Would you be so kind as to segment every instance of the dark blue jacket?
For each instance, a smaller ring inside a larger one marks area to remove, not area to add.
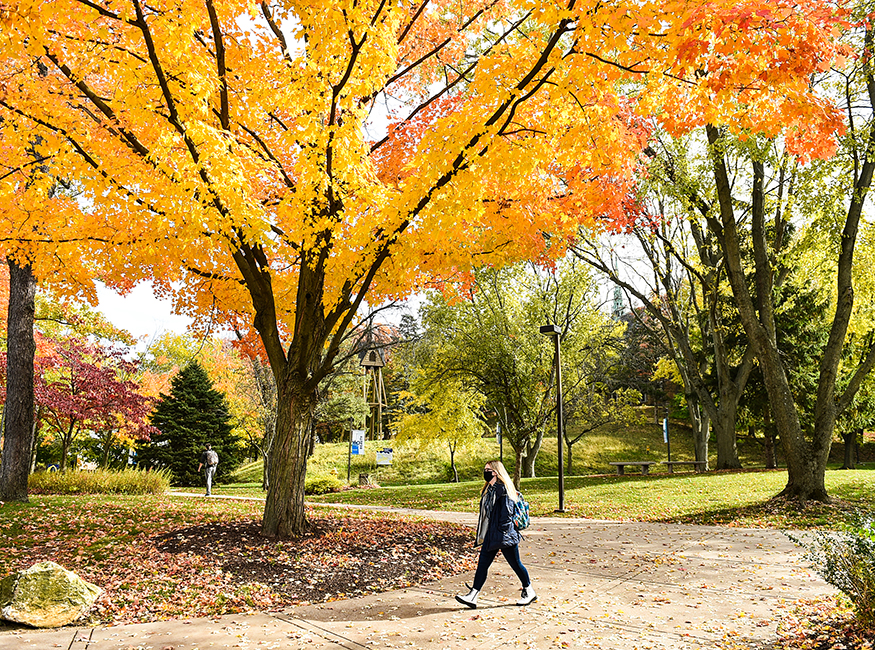
[[[489,524],[483,546],[487,550],[491,550],[516,546],[521,540],[520,534],[516,529],[513,523],[514,508],[515,504],[509,497],[503,484],[499,480],[492,488],[495,492],[495,500],[490,515]]]

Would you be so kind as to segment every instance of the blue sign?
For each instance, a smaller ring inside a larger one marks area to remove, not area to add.
[[[664,443],[668,444],[668,419],[664,417],[663,422]]]
[[[364,455],[365,437],[365,430],[351,430],[351,444],[350,451],[351,455]]]

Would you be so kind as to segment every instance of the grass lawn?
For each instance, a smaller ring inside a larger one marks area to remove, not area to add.
[[[795,505],[770,500],[787,484],[786,470],[749,469],[744,471],[667,474],[659,465],[646,477],[628,468],[625,477],[616,476],[609,462],[619,460],[665,460],[667,454],[662,427],[655,424],[651,417],[637,426],[614,426],[586,436],[574,447],[572,472],[566,472],[565,516],[599,519],[655,521],[779,528],[829,527],[847,521],[855,510],[869,510],[875,502],[875,464],[859,465],[868,468],[849,471],[827,470],[826,486],[835,502],[824,505],[810,505],[802,511]],[[434,443],[398,445],[389,441],[367,441],[365,455],[349,457],[347,443],[318,444],[308,463],[308,478],[332,476],[345,485],[348,472],[352,486],[357,486],[359,473],[367,473],[382,487],[346,490],[307,498],[311,502],[375,505],[475,512],[478,503],[483,464],[501,454],[495,439],[479,439],[457,452],[455,461],[463,483],[452,484],[447,450]],[[522,490],[535,516],[552,515],[557,505],[557,439],[546,437],[536,460],[535,474],[544,478],[522,479]],[[260,461],[241,467],[236,474],[237,483],[214,487],[214,493],[263,498]],[[670,427],[672,459],[689,460],[694,459],[692,435],[690,429],[674,422]],[[761,442],[739,436],[739,456],[745,468],[756,468],[762,461]],[[394,458],[391,466],[375,466],[375,449],[394,445]],[[510,468],[514,465],[509,447],[504,446],[504,463]],[[716,465],[716,450],[712,444],[711,463]]]
[[[565,514],[553,513],[558,504],[556,477],[522,479],[522,491],[529,502],[533,516],[558,516],[616,520],[780,528],[833,527],[850,520],[856,510],[870,511],[875,500],[875,469],[858,470],[829,470],[826,475],[827,488],[834,501],[829,504],[809,504],[801,510],[797,504],[771,500],[787,484],[786,470],[751,470],[732,472],[687,473],[619,476],[603,475],[565,477]],[[448,483],[357,489],[307,497],[313,503],[335,503],[476,512],[482,481],[469,481],[456,484]],[[258,482],[220,486],[214,493],[263,498],[264,494]]]

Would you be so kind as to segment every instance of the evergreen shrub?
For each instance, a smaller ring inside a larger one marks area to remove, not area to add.
[[[166,470],[150,471],[126,469],[120,471],[106,470],[53,472],[41,471],[30,475],[28,482],[28,491],[33,494],[124,494],[129,495],[158,494],[166,492],[170,485],[171,474]]]
[[[805,559],[811,562],[813,568],[826,581],[844,593],[850,600],[854,608],[858,622],[869,629],[875,628],[875,521],[868,515],[858,515],[856,524],[839,531],[823,530],[810,531],[800,534],[786,533],[790,539],[806,548]]]
[[[161,394],[149,422],[159,430],[149,441],[137,444],[137,461],[140,468],[167,469],[171,472],[173,486],[200,486],[204,484],[204,474],[197,469],[206,444],[210,444],[219,457],[214,483],[226,483],[243,460],[244,450],[240,440],[232,431],[231,418],[224,394],[216,390],[203,367],[194,360],[172,378],[170,394]]]

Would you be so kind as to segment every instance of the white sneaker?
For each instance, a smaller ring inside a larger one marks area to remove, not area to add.
[[[525,606],[531,603],[537,599],[535,592],[531,585],[530,585],[522,590],[521,597],[516,604],[518,606]]]
[[[456,595],[455,598],[459,603],[463,604],[472,609],[475,609],[477,606],[477,599],[479,591],[472,588],[469,593],[464,596]]]

